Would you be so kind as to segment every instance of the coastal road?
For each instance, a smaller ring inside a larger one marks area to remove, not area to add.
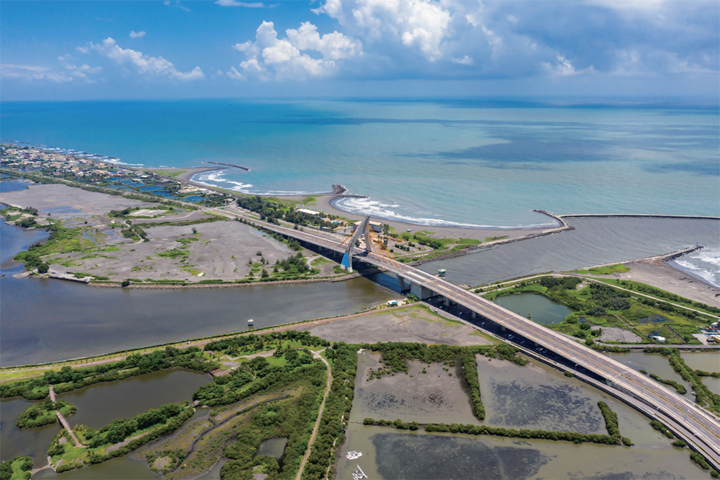
[[[656,411],[657,417],[670,425],[680,425],[690,434],[680,431],[684,439],[709,460],[716,468],[720,467],[720,424],[715,416],[683,397],[648,379],[638,372],[560,334],[516,314],[458,286],[420,270],[374,253],[365,253],[356,248],[355,258],[389,271],[426,288],[512,331],[605,379],[616,389],[632,397],[642,412],[649,406]],[[336,252],[344,252],[343,248],[335,238],[316,232],[310,232],[292,229],[245,217],[259,226]],[[212,208],[214,213],[230,217],[236,214]]]

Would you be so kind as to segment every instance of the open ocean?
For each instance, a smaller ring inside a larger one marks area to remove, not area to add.
[[[369,195],[369,199],[345,199],[337,205],[348,211],[428,225],[527,226],[548,224],[547,217],[531,212],[535,207],[559,213],[652,213],[720,216],[720,110],[716,107],[547,106],[539,103],[462,101],[346,101],[250,102],[243,100],[199,100],[193,101],[12,102],[2,103],[0,138],[113,156],[128,165],[154,167],[203,166],[203,160],[233,163],[250,168],[248,173],[236,168],[200,174],[194,180],[247,193],[317,193],[329,191],[332,183],[341,183],[354,193]],[[705,251],[677,262],[690,271],[720,283],[720,229],[717,242]]]

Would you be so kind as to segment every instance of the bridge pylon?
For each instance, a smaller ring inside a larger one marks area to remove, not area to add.
[[[341,265],[346,271],[351,272],[353,271],[352,266],[352,261],[353,251],[355,247],[355,244],[361,234],[365,234],[365,242],[367,246],[370,242],[368,234],[369,221],[370,217],[368,214],[361,222],[356,229],[352,236],[342,259]]]

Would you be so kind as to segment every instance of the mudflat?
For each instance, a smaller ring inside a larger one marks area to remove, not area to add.
[[[418,361],[407,361],[408,373],[398,373],[368,380],[370,369],[376,370],[383,365],[379,363],[381,355],[373,353],[359,356],[354,402],[351,414],[351,422],[361,422],[366,417],[377,419],[394,420],[399,418],[406,422],[431,423],[448,423],[480,424],[473,414],[472,407],[460,364],[452,366],[435,363],[428,365]]]

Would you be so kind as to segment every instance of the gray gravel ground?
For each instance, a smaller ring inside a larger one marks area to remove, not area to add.
[[[55,218],[86,217],[105,214],[112,210],[121,210],[128,207],[147,206],[153,206],[157,204],[133,200],[118,196],[91,192],[58,184],[29,185],[29,189],[3,193],[0,193],[0,202],[24,208],[33,207],[40,210],[41,215],[49,213]]]
[[[492,342],[481,336],[474,334],[476,329],[461,323],[451,322],[422,308],[411,308],[407,309],[382,312],[357,318],[333,322],[303,329],[310,331],[312,335],[318,336],[329,341],[343,341],[349,343],[371,343],[392,341],[397,342],[418,342],[432,344],[471,345],[491,344]]]
[[[115,235],[116,246],[121,250],[93,254],[73,253],[55,257],[51,264],[55,270],[81,272],[107,276],[116,281],[127,278],[181,280],[188,278],[192,280],[214,279],[233,280],[242,278],[249,272],[248,261],[258,262],[263,257],[268,263],[268,271],[275,262],[294,253],[284,245],[248,226],[235,221],[220,221],[211,223],[181,226],[144,227],[150,242],[135,242]],[[181,258],[159,257],[160,253],[182,248],[183,244],[176,240],[183,238],[197,238],[186,248],[188,255],[186,262]],[[65,266],[59,264],[71,259],[74,264]],[[257,255],[258,251],[262,252],[262,257]],[[193,235],[193,227],[198,233]]]

